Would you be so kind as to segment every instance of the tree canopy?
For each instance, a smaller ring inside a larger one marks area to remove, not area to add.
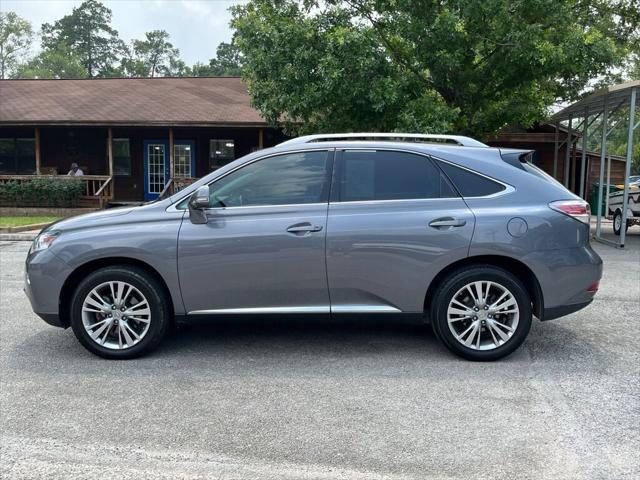
[[[20,17],[14,12],[0,12],[0,79],[4,79],[16,70],[21,60],[28,52],[32,42],[33,32],[31,25],[28,21]]]
[[[547,115],[549,106],[556,102],[576,99],[591,80],[620,65],[638,45],[638,12],[633,0],[436,0],[421,2],[410,0],[329,0],[324,2],[285,0],[251,0],[232,9],[236,42],[244,58],[244,74],[256,106],[270,122],[282,122],[289,132],[352,130],[403,130],[437,132],[453,131],[474,135],[485,135],[513,123],[528,126]]]
[[[13,12],[0,12],[0,78],[82,78],[122,76],[127,77],[184,76],[239,76],[242,69],[242,57],[235,43],[222,43],[217,47],[216,54],[208,63],[198,62],[190,68],[180,57],[180,52],[173,44],[167,31],[158,29],[146,32],[143,39],[133,39],[128,46],[120,37],[112,24],[112,11],[98,0],[85,0],[70,13],[51,23],[43,24],[40,32],[41,50],[37,55],[26,58],[30,52],[33,35],[31,25]]]

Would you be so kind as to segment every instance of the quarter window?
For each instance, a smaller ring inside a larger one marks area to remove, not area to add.
[[[444,162],[439,162],[441,167],[463,197],[478,197],[491,195],[505,190],[505,186],[482,176],[461,168],[459,168]]]
[[[338,165],[337,180],[338,178],[337,195],[339,201],[397,200],[402,199],[425,199],[457,197],[449,182],[431,160],[423,156],[403,152],[385,151],[344,151]]]
[[[329,155],[327,151],[315,151],[311,152],[295,153],[265,158],[250,164],[225,176],[211,185],[211,207],[228,207],[295,204],[304,204],[324,202],[328,200],[328,185]]]

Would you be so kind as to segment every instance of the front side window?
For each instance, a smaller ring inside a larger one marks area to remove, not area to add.
[[[114,138],[112,141],[113,158],[114,166],[114,174],[120,176],[131,176],[131,165],[130,142],[129,138]]]
[[[431,160],[423,156],[404,152],[384,151],[344,151],[338,164],[337,181],[337,201],[362,201],[385,200],[447,198],[457,196],[448,181]]]
[[[235,159],[235,144],[234,140],[214,139],[210,139],[210,146],[209,163],[210,171],[213,171],[229,163]]]
[[[34,174],[36,169],[35,160],[35,142],[33,138],[0,138],[0,174]]]
[[[211,185],[211,204],[212,208],[221,207],[256,206],[318,203],[328,201],[329,154],[326,150],[279,155],[266,158],[252,163],[225,176]]]

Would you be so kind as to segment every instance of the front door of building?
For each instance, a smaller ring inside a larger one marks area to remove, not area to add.
[[[170,176],[169,167],[169,152],[168,141],[164,140],[144,140],[144,196],[145,200],[153,200],[159,197],[163,190]]]

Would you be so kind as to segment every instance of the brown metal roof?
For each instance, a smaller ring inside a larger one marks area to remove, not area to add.
[[[113,125],[266,125],[256,109],[252,108],[246,87],[239,77],[199,77],[195,78],[134,78],[61,80],[0,80],[0,124],[23,125],[40,125],[63,124],[84,125],[88,124]]]

